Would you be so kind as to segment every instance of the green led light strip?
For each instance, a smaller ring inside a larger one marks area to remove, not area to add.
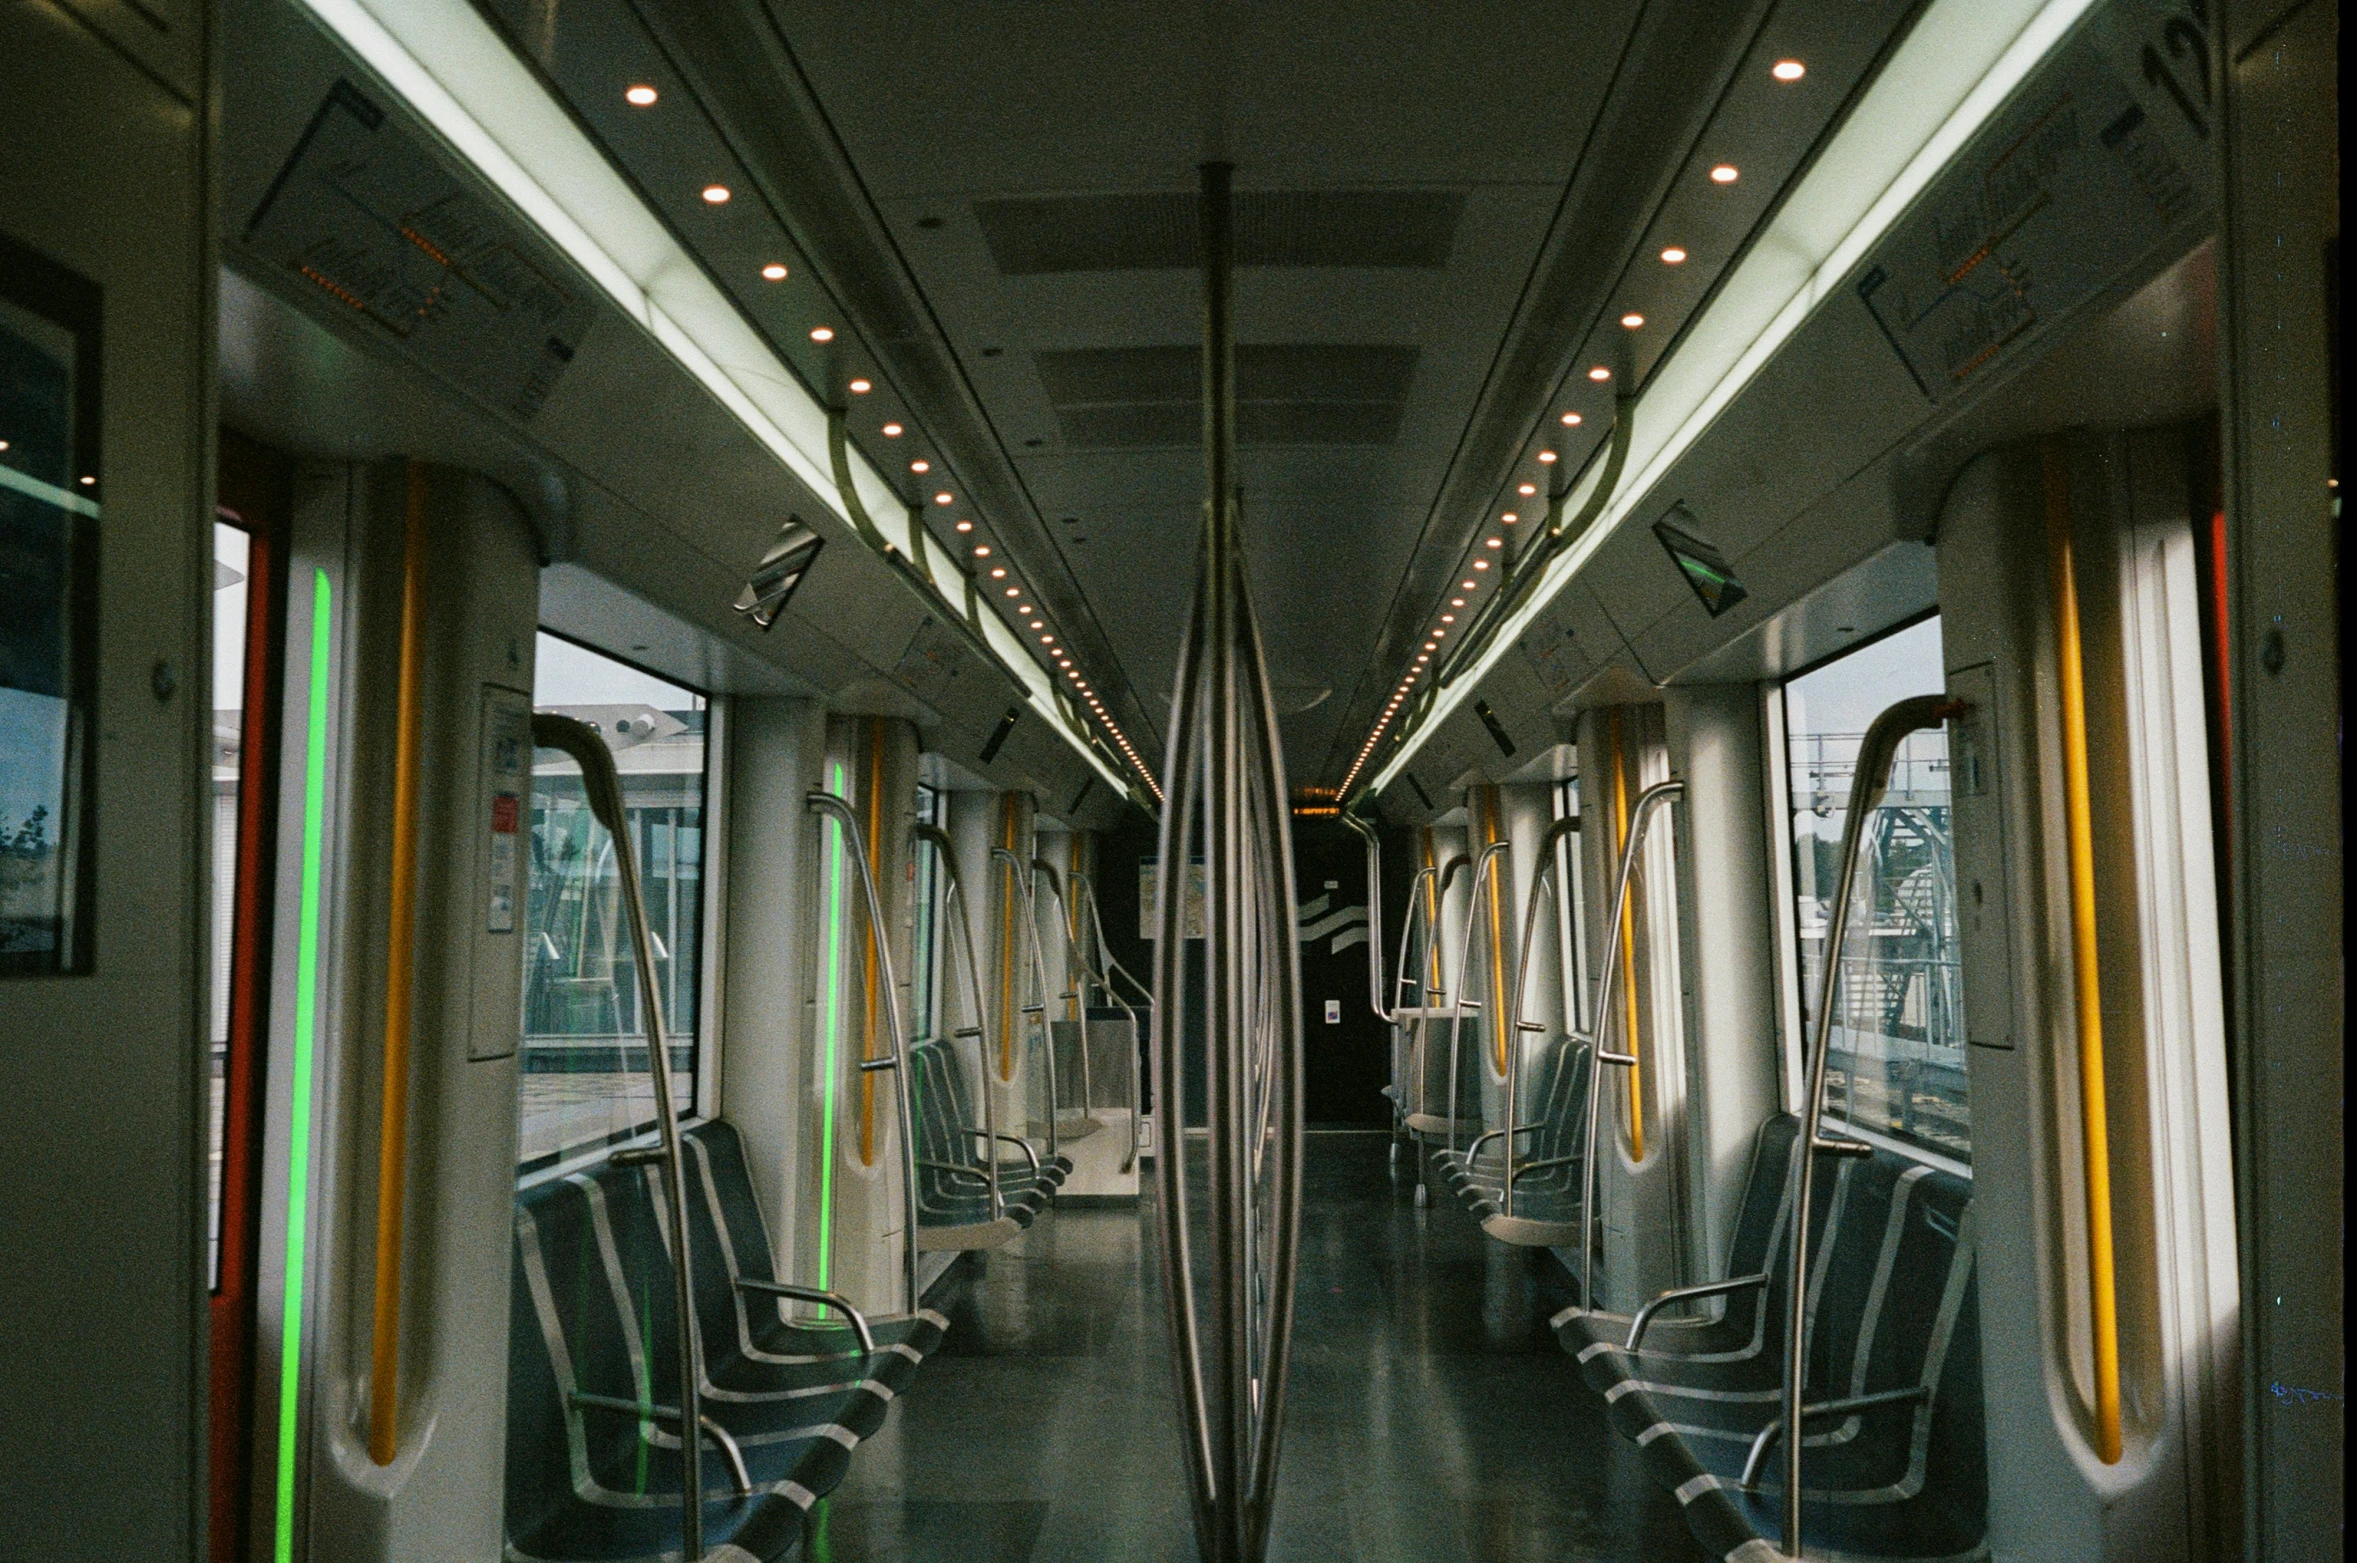
[[[300,925],[290,1097],[289,1156],[276,1493],[275,1557],[278,1563],[290,1563],[293,1553],[296,1460],[314,1052],[318,988],[331,632],[331,586],[325,570],[315,570],[308,695],[300,899]]]
[[[826,947],[824,997],[824,1062],[822,1076],[823,1113],[818,1287],[831,1288],[831,1234],[833,1207],[833,1164],[835,1152],[840,973],[843,916],[843,859],[842,826],[830,816],[822,822],[822,839],[827,845],[828,900],[825,933]],[[838,762],[830,767],[830,789],[839,797],[845,795],[844,767]]]

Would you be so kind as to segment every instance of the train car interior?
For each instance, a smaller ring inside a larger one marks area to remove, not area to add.
[[[0,65],[0,1563],[1713,1563],[2300,1563],[2345,1549],[2338,9],[2328,0],[1128,0],[4,0]]]

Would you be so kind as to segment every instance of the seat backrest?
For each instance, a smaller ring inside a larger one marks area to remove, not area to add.
[[[1918,1420],[1918,1435],[1924,1438],[1925,1489],[1961,1522],[1976,1526],[1986,1521],[1985,1431],[1977,1308],[1977,1248],[1970,1181],[1952,1173],[1906,1162],[1890,1152],[1877,1153],[1903,1168],[1904,1189],[1871,1337],[1861,1340],[1844,1393],[1927,1385],[1933,1396]]]

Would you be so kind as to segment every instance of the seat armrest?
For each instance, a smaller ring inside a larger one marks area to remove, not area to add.
[[[1625,1350],[1634,1355],[1638,1350],[1642,1337],[1659,1310],[1672,1304],[1715,1296],[1727,1295],[1765,1286],[1771,1278],[1765,1272],[1716,1282],[1666,1290],[1643,1306],[1632,1320]]]
[[[825,1290],[752,1277],[738,1276],[733,1284],[740,1291],[818,1303],[839,1309],[849,1321],[860,1343],[864,1354],[873,1355],[876,1350],[873,1335],[863,1312],[839,1294]]]

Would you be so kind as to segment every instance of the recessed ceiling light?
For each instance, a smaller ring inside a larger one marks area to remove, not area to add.
[[[789,274],[788,268],[784,264],[772,262],[763,267],[761,273],[764,279],[773,282],[785,280]]]
[[[1681,265],[1688,257],[1688,253],[1684,248],[1673,245],[1664,248],[1660,253],[1660,259],[1665,265]]]
[[[1633,330],[1641,328],[1645,323],[1645,317],[1639,313],[1632,311],[1622,316],[1620,322],[1624,329]]]
[[[1019,616],[1027,616],[1034,611],[1030,604],[1018,602],[1016,610]],[[1019,595],[1019,589],[1009,591],[1009,595]]]
[[[871,382],[864,378],[855,378],[849,382],[848,388],[854,394],[867,394],[872,388]]]
[[[1423,650],[1429,652],[1436,648],[1436,642],[1429,640],[1424,643]]]
[[[1490,567],[1489,562],[1485,559],[1476,559],[1473,563],[1473,568],[1478,571],[1486,570]]]
[[[990,572],[992,579],[1003,579],[1006,575],[1007,571],[1004,567],[994,567]]]
[[[1581,414],[1575,411],[1562,414],[1561,421],[1566,427],[1577,427],[1584,421]]]
[[[1415,657],[1415,662],[1420,665],[1427,663],[1429,659],[1427,655],[1420,653]]]
[[[94,475],[83,475],[78,480],[81,485],[86,487],[95,486],[97,480]]]
[[[1472,579],[1463,580],[1461,589],[1469,591],[1477,589],[1478,582]]]
[[[708,204],[717,205],[726,203],[731,197],[731,192],[725,185],[713,184],[705,187],[701,193],[703,198]]]
[[[1518,513],[1509,511],[1502,514],[1501,519],[1504,524],[1515,524],[1518,520]]]
[[[1056,637],[1052,634],[1047,634],[1042,637],[1044,643],[1052,645],[1055,643]]]
[[[922,474],[930,471],[930,462],[923,459],[917,459],[910,463],[911,473]]]
[[[626,102],[637,107],[652,106],[658,99],[658,91],[650,85],[638,84],[627,88],[624,94]]]
[[[943,491],[935,494],[934,500],[937,505],[947,506],[954,502],[954,496],[949,492]]]
[[[1016,597],[1020,595],[1020,588],[1011,586],[1005,589],[1005,595],[1011,597]]]
[[[1608,368],[1600,364],[1591,368],[1588,372],[1588,377],[1591,381],[1602,382],[1610,379],[1610,372]]]
[[[1771,75],[1777,81],[1787,83],[1795,82],[1803,78],[1806,68],[1802,62],[1790,58],[1777,61],[1771,68]]]
[[[1536,457],[1541,464],[1553,464],[1557,459],[1557,453],[1551,450],[1541,450]]]
[[[1723,185],[1735,182],[1739,177],[1739,171],[1734,165],[1723,163],[1715,166],[1709,171],[1712,181]]]
[[[1525,497],[1535,495],[1537,491],[1534,484],[1525,482],[1517,486],[1517,492]]]
[[[896,422],[883,424],[882,433],[889,438],[898,438],[903,432],[903,426]]]
[[[970,520],[962,519],[955,523],[955,530],[961,533],[970,532],[973,528],[973,524]]]
[[[989,545],[985,544],[976,546],[973,551],[975,557],[988,557],[993,552]]]
[[[831,342],[835,334],[832,328],[824,325],[813,328],[809,333],[811,340],[821,343]]]
[[[1455,623],[1455,616],[1453,613],[1441,614],[1441,622],[1446,623]]]
[[[1461,598],[1452,598],[1450,605],[1453,607],[1461,607],[1465,606],[1465,601]]]

